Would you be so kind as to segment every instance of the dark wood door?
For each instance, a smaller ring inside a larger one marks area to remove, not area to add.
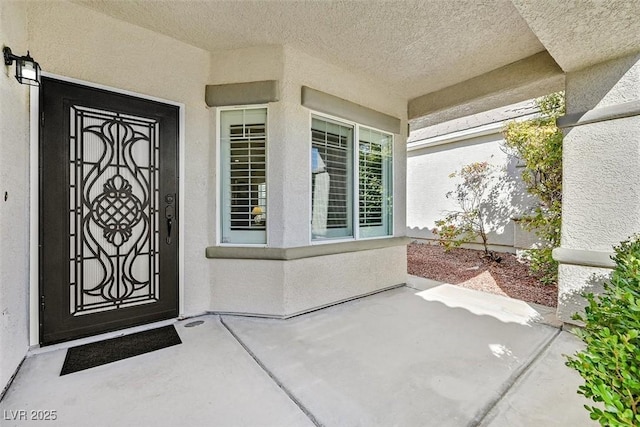
[[[178,202],[178,107],[148,100],[43,77],[40,93],[40,194],[39,204],[40,238],[39,261],[40,283],[40,342],[45,345],[173,317],[178,315]]]

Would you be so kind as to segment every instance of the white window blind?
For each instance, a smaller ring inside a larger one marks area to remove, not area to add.
[[[372,237],[389,235],[391,231],[390,224],[392,200],[391,163],[391,135],[366,128],[360,126],[359,133],[359,217],[360,237]]]
[[[266,220],[267,216],[266,193],[266,151],[267,137],[266,120],[267,112],[265,108],[258,109],[230,110],[222,111],[220,115],[220,131],[222,183],[222,243],[266,243]]]
[[[312,238],[317,239],[353,236],[353,140],[354,128],[315,117],[312,120]]]

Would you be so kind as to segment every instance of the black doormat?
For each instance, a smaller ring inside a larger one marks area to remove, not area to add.
[[[97,342],[74,347],[68,349],[60,375],[64,375],[139,355],[175,345],[181,344],[180,338],[173,325],[163,327]]]

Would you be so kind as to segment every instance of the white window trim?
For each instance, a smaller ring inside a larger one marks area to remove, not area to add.
[[[353,208],[353,237],[333,238],[318,240],[313,239],[311,224],[311,218],[309,218],[309,241],[310,245],[317,245],[364,240],[372,240],[392,238],[395,236],[395,212],[396,208],[395,199],[395,175],[396,171],[395,162],[395,147],[396,135],[391,132],[321,112],[310,110],[308,117],[308,142],[307,153],[310,153],[312,149],[312,126],[314,117],[330,120],[348,126],[352,126],[354,130],[353,163],[354,172],[352,210]],[[390,178],[391,186],[391,194],[393,202],[389,223],[390,233],[384,236],[359,237],[360,232],[359,217],[360,213],[359,204],[359,172],[356,177],[355,171],[359,170],[359,148],[360,127],[362,127],[391,136],[391,174]],[[312,191],[311,176],[309,175],[308,183],[309,205],[309,212],[312,212]],[[310,155],[308,155],[308,171],[312,171],[312,160]]]
[[[265,154],[266,170],[266,177],[267,207],[270,206],[270,170],[269,166],[270,140],[269,132],[270,128],[270,117],[268,104],[252,104],[246,105],[216,107],[215,139],[215,155],[216,159],[215,163],[216,167],[215,177],[216,183],[216,212],[215,216],[216,238],[216,245],[224,247],[269,247],[270,233],[270,221],[267,221],[265,233],[266,235],[266,243],[242,243],[222,242],[222,179],[221,168],[222,170],[221,157],[221,112],[226,111],[260,109],[266,109],[267,113],[266,126],[266,150]]]
[[[395,141],[396,139],[394,134],[387,131],[382,130],[366,125],[360,125],[362,127],[391,136],[390,146],[391,150],[391,166],[390,164],[391,172],[389,178],[391,189],[391,194],[392,204],[389,218],[388,219],[389,234],[382,236],[359,237],[357,240],[371,240],[394,237],[394,233],[395,229],[394,225],[395,211],[395,187],[396,189],[395,180],[395,167],[394,163],[395,155]],[[358,212],[358,218],[355,220],[358,227],[358,237],[360,234],[360,223],[359,210]],[[359,171],[359,159],[360,151],[358,146],[358,161],[357,166]],[[359,195],[359,186],[357,190]],[[358,138],[359,136],[359,130],[358,132]],[[358,181],[358,187],[359,185],[359,179]],[[359,202],[358,207],[359,209]]]

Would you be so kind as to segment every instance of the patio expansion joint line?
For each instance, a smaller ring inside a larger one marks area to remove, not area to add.
[[[542,345],[537,353],[510,378],[509,378],[496,398],[485,406],[472,421],[469,425],[469,427],[481,427],[487,416],[502,400],[506,395],[520,379],[538,360],[549,348],[558,337],[562,331],[561,329],[557,329],[549,339]]]
[[[225,322],[223,316],[219,316],[220,322],[231,335],[253,359],[258,365],[276,384],[289,398],[309,419],[316,427],[324,427],[307,408],[294,395],[265,365],[257,356],[240,338]]]
[[[412,286],[408,284],[406,284],[403,286],[420,292],[425,291],[422,289],[420,289]]]
[[[27,357],[26,354],[22,359],[9,379],[6,385],[0,394],[0,403],[8,393],[9,390],[18,374],[24,363]]]

